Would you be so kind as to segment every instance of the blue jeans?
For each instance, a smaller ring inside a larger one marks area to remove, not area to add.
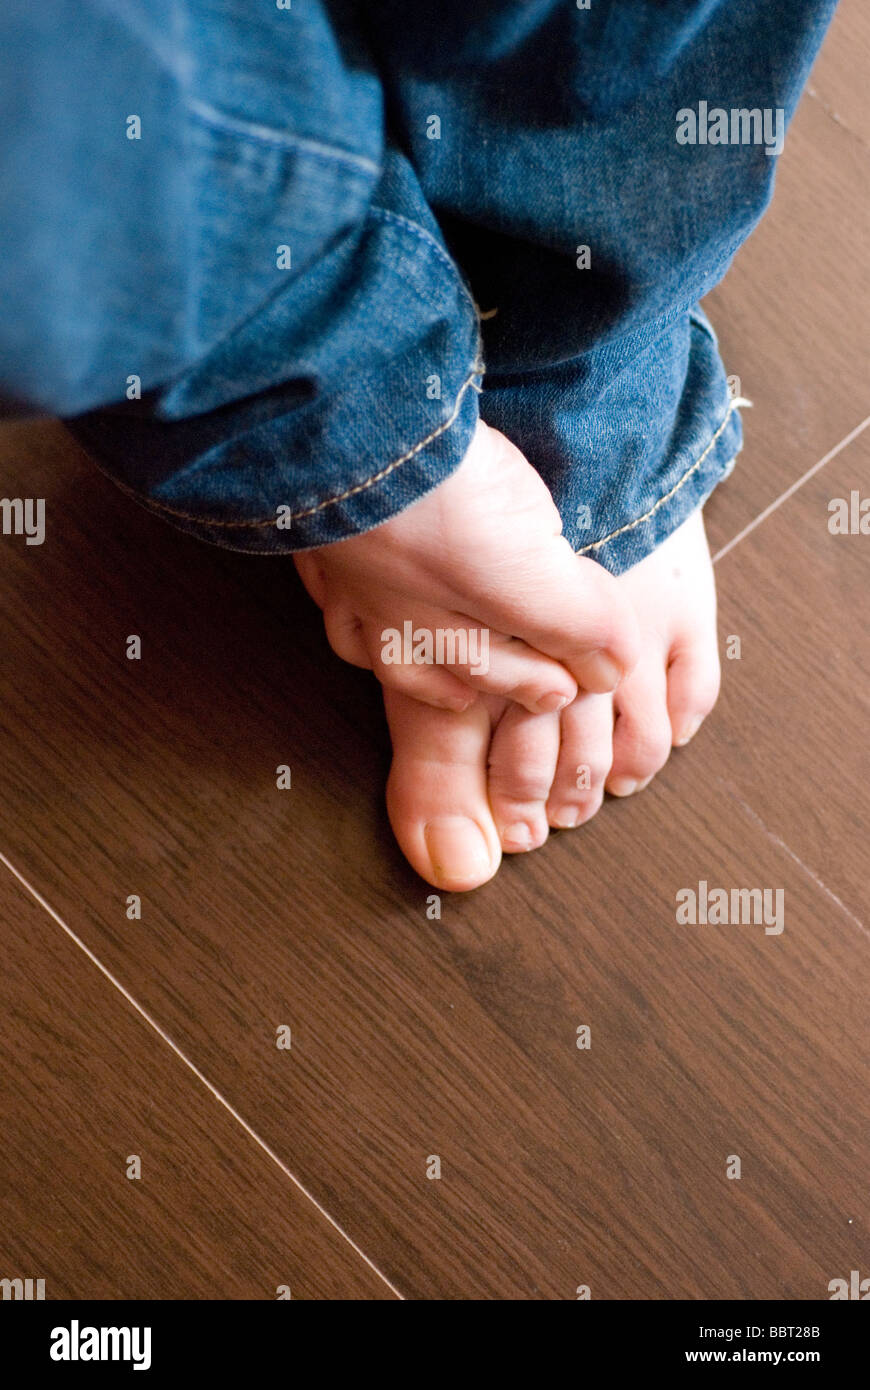
[[[463,459],[479,415],[517,443],[551,488],[573,547],[618,573],[637,562],[683,521],[730,469],[742,438],[713,331],[697,302],[720,278],[768,203],[784,132],[836,0],[595,0],[365,0],[276,0],[6,0],[0,21],[0,181],[0,389],[6,404],[59,412],[103,468],[145,505],[182,529],[231,549],[278,553],[333,542],[379,524],[441,482]]]

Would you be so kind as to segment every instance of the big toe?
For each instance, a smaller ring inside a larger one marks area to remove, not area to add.
[[[446,891],[468,891],[486,882],[498,871],[502,850],[487,798],[487,763],[491,732],[490,715],[481,699],[460,713],[436,709],[393,690],[384,689],[385,707],[393,745],[393,761],[387,785],[387,810],[399,846],[415,870],[432,885]]]

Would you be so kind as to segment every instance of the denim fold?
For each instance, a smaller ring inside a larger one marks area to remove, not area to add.
[[[247,0],[8,0],[0,15],[0,181],[0,298],[0,406],[57,412],[102,468],[130,495],[180,529],[225,548],[278,555],[335,542],[375,527],[437,487],[464,458],[479,418],[507,433],[549,485],[573,548],[619,574],[653,550],[727,475],[741,446],[740,401],[729,390],[714,331],[699,307],[768,206],[785,133],[836,0],[501,0],[420,0],[310,0],[287,7]]]

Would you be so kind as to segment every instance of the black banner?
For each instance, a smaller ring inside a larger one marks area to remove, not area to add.
[[[516,1311],[502,1324],[497,1305],[464,1313],[455,1306],[445,1325],[444,1314],[395,1307],[385,1323],[385,1306],[346,1302],[323,1306],[291,1301],[262,1302],[0,1302],[3,1365],[25,1376],[32,1371],[58,1379],[141,1374],[159,1382],[182,1373],[305,1375],[306,1381],[334,1371],[345,1355],[353,1371],[382,1369],[412,1380],[422,1373],[429,1380],[441,1361],[446,1376],[475,1370],[484,1363],[488,1380],[504,1359],[508,1372],[517,1377],[529,1355],[538,1364],[538,1373],[548,1379],[557,1356],[580,1374],[608,1372],[669,1373],[679,1367],[702,1372],[709,1367],[810,1367],[830,1381],[831,1373],[851,1371],[865,1362],[870,1321],[861,1306],[844,1307],[844,1302],[583,1302],[568,1313],[529,1308],[518,1324]],[[408,1360],[409,1343],[400,1335],[418,1329],[421,1365]],[[529,1341],[532,1334],[543,1334],[547,1341]],[[450,1334],[454,1331],[463,1337],[457,1347]]]

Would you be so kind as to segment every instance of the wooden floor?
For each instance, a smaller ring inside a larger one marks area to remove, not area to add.
[[[172,532],[115,491],[55,424],[15,425],[0,433],[3,495],[46,497],[51,526],[44,546],[0,541],[0,852],[0,1277],[45,1278],[47,1297],[274,1298],[286,1287],[298,1298],[574,1299],[583,1284],[594,1299],[827,1298],[830,1279],[870,1273],[867,1122],[870,965],[870,536],[829,534],[828,501],[870,491],[870,123],[866,94],[870,17],[861,0],[845,0],[793,125],[771,213],[708,304],[729,367],[754,403],[739,467],[707,508],[720,585],[722,650],[732,649],[717,715],[638,799],[609,803],[590,826],[505,865],[494,884],[468,897],[444,897],[441,921],[426,918],[427,892],[393,847],[382,800],[389,750],[374,683],[333,658],[288,563],[218,552]],[[784,889],[785,927],[676,925],[675,893],[700,884]],[[276,791],[275,768],[292,765],[292,791]],[[142,635],[142,661],[124,658],[130,633]],[[141,898],[141,920],[127,918],[129,896]],[[579,1026],[591,1028],[591,1049],[577,1048]]]

